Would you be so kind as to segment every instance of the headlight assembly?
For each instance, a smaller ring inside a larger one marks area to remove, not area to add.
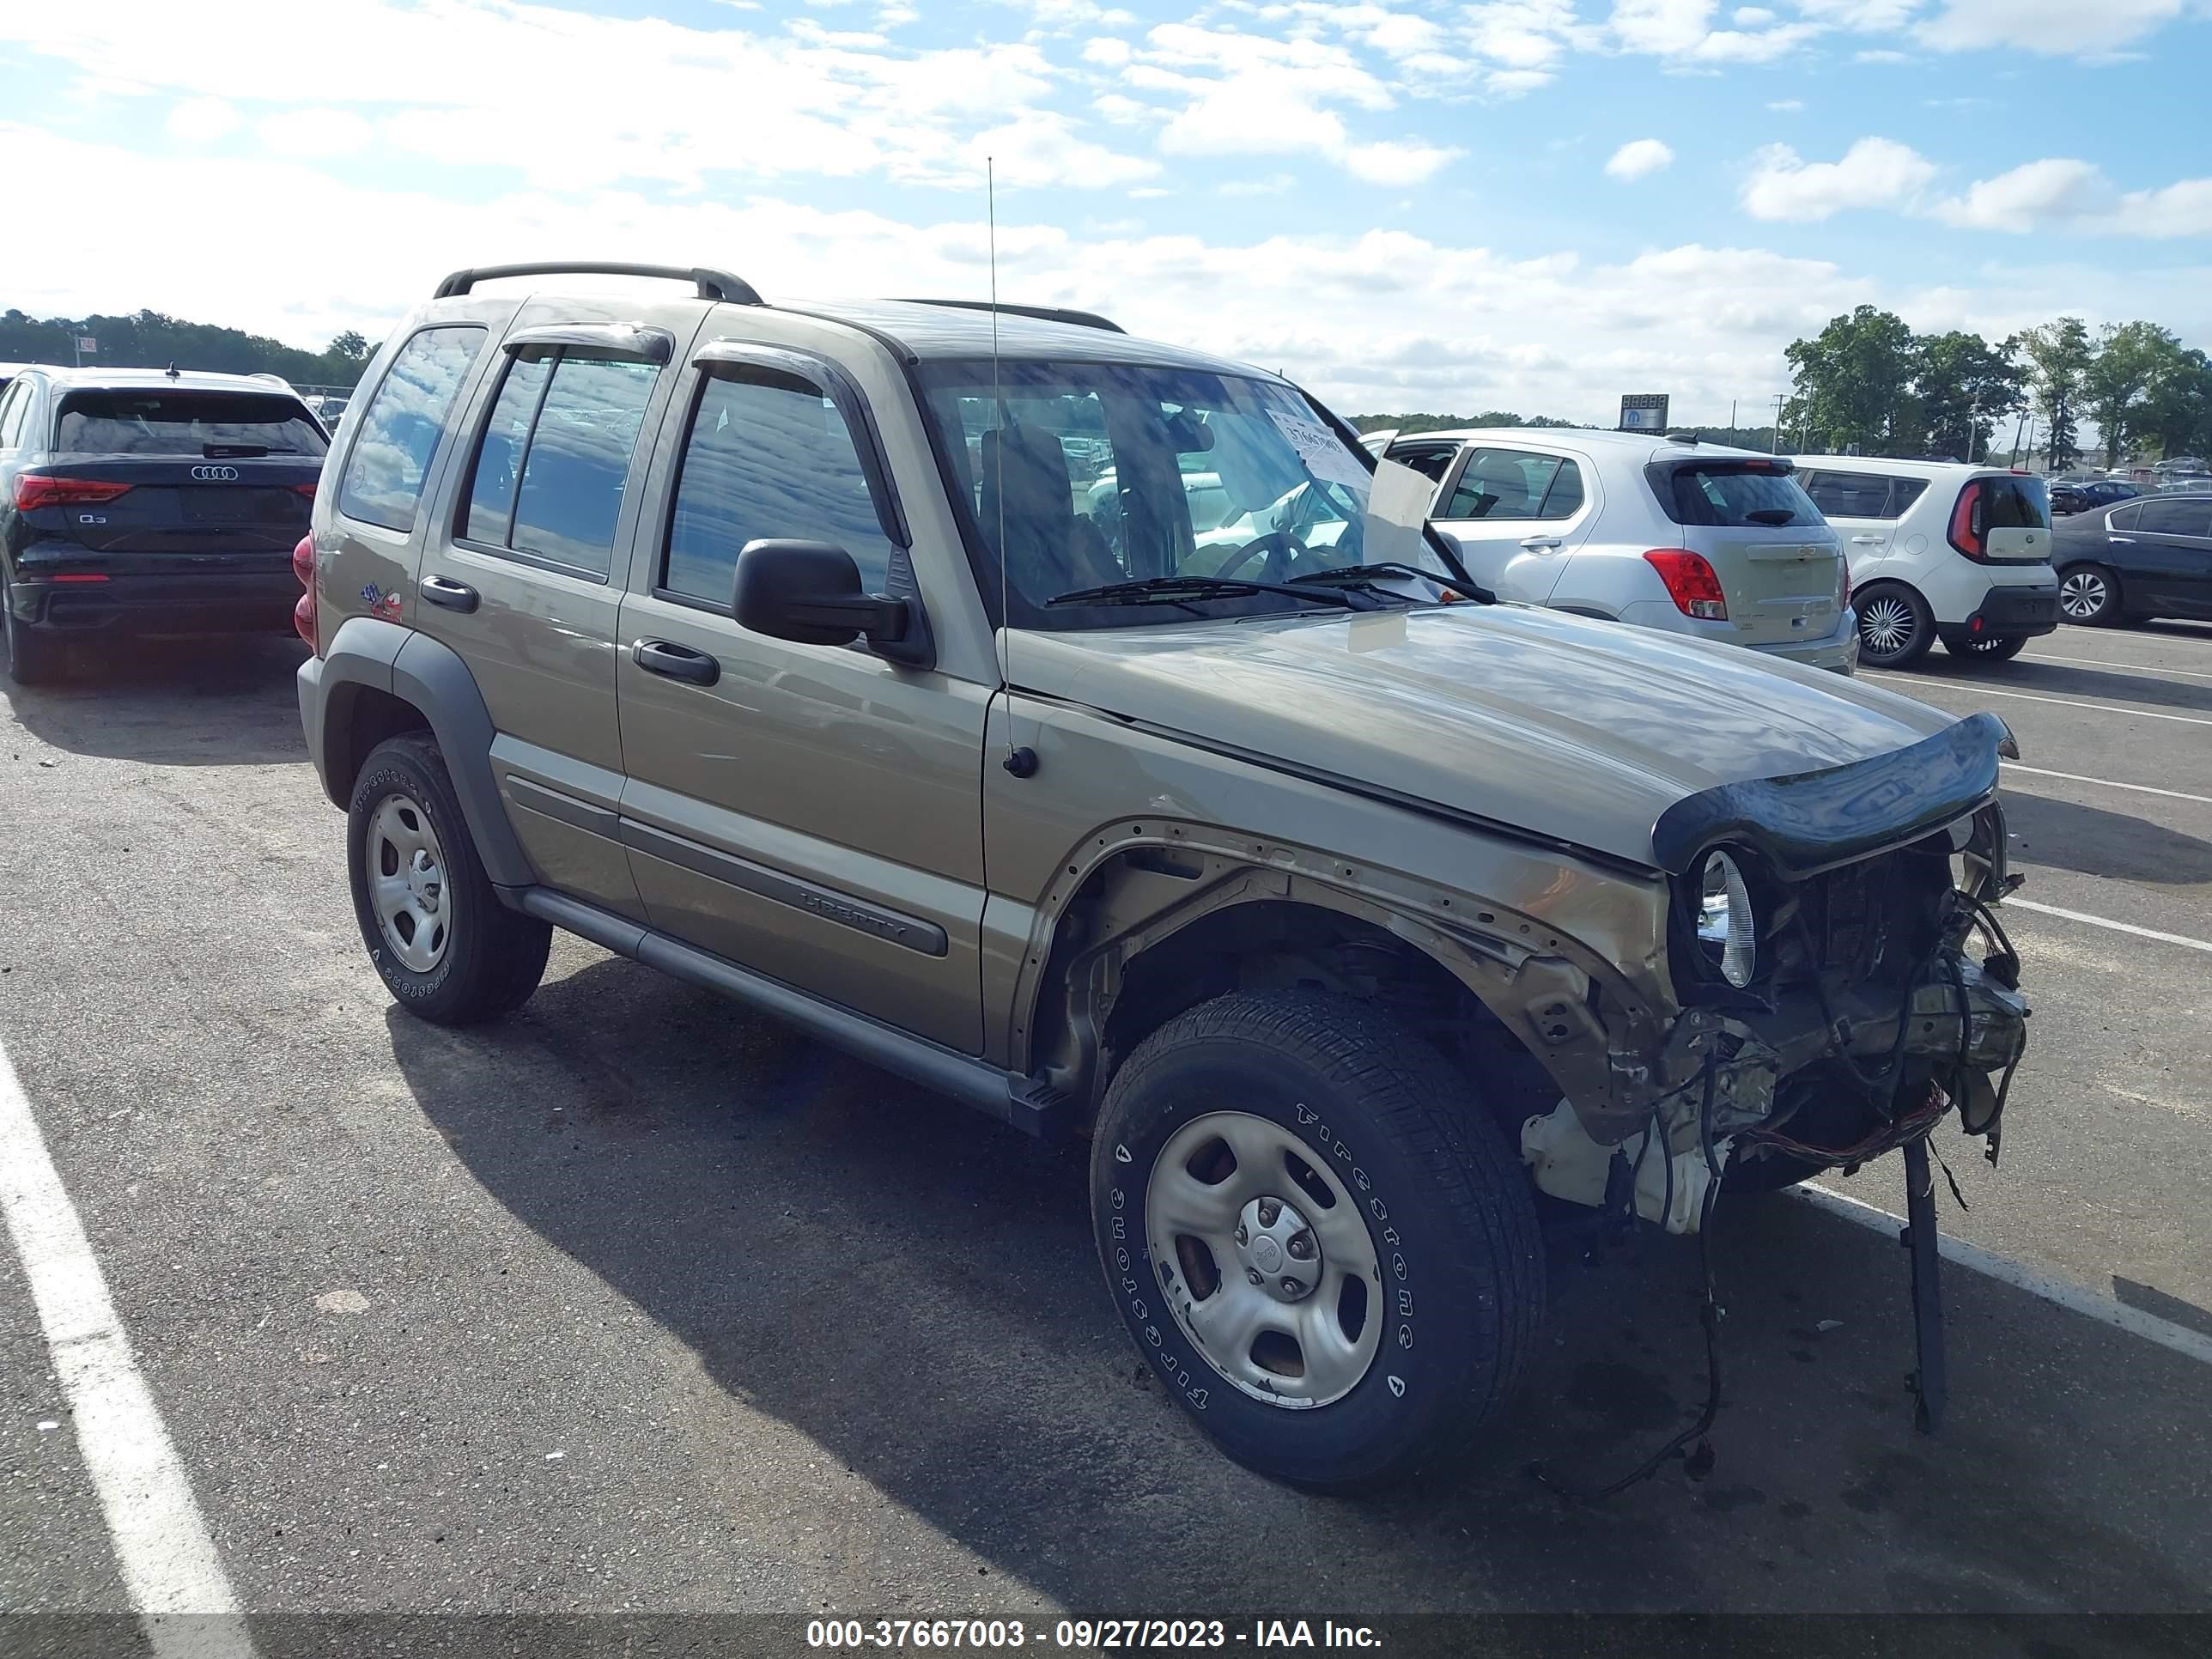
[[[1708,854],[1700,869],[1697,933],[1700,945],[1729,984],[1739,988],[1749,986],[1756,969],[1756,920],[1748,887],[1736,860],[1724,850]]]

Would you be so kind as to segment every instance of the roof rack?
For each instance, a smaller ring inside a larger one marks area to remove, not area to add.
[[[609,262],[550,261],[502,264],[459,270],[447,276],[438,285],[433,298],[441,299],[468,294],[477,282],[507,277],[574,274],[653,277],[694,283],[699,299],[757,306],[766,303],[751,284],[730,273],[709,268]]]
[[[1127,332],[1116,324],[1098,313],[1081,310],[1009,303],[942,299],[909,298],[894,302],[993,312],[1121,333]]]

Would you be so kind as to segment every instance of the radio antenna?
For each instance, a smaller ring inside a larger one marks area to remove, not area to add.
[[[1003,396],[999,345],[1000,315],[996,280],[994,159],[987,155],[987,205],[988,253],[994,420],[996,440],[992,448],[996,520],[996,550],[1000,574],[1001,600],[996,639],[1001,696],[1005,699],[1008,750],[1001,763],[1006,770],[1018,779],[1033,775],[1038,766],[1034,750],[1015,745],[1010,671],[1009,550],[1006,544],[1004,483],[1004,456],[1011,423]]]

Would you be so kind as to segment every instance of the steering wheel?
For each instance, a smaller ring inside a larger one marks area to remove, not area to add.
[[[1266,532],[1248,544],[1213,574],[1221,579],[1232,580],[1255,559],[1264,556],[1267,561],[1256,579],[1277,583],[1287,580],[1292,562],[1311,550],[1291,532],[1278,530]]]

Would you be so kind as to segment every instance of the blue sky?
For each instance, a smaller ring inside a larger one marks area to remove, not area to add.
[[[143,305],[317,345],[346,325],[379,335],[451,266],[563,254],[724,264],[776,295],[984,291],[983,159],[998,170],[1001,296],[1103,308],[1133,329],[1289,370],[1346,410],[1496,408],[1601,419],[1624,391],[1669,391],[1680,420],[1771,406],[1786,342],[1863,301],[1897,308],[1916,326],[2003,332],[2068,311],[2101,323],[2143,315],[2212,349],[2212,5],[2203,0],[1793,0],[1745,8],[1705,0],[1228,1],[1179,10],[1075,0],[739,4],[733,0],[106,0],[0,13],[0,137],[19,191],[66,203],[33,242],[12,238],[0,304],[67,314]]]

